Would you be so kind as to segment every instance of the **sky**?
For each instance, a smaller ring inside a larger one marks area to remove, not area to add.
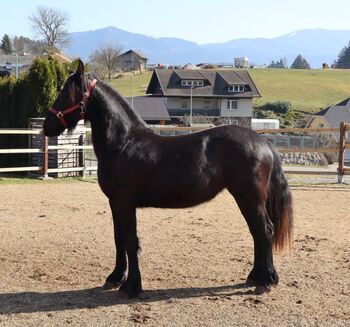
[[[69,32],[94,30],[112,26],[131,32],[156,37],[177,37],[200,44],[209,43],[224,42],[234,39],[264,37],[270,38],[287,34],[300,29],[318,28],[338,30],[350,28],[349,12],[350,0],[335,0],[331,1],[319,0],[187,0],[94,0],[86,0],[82,1],[66,0],[39,1],[35,0],[11,0],[9,1],[1,1],[0,37],[6,33],[12,37],[21,35],[33,38],[36,37],[32,30],[28,17],[40,6],[51,7],[65,11],[70,18]]]

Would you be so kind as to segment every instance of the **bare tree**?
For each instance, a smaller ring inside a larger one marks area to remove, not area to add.
[[[38,36],[42,38],[45,45],[44,51],[51,53],[57,51],[57,49],[60,49],[69,44],[69,38],[67,28],[69,22],[69,18],[68,14],[61,10],[57,9],[39,6],[36,11],[28,18],[32,23],[32,29],[36,32]]]
[[[96,72],[100,77],[104,78],[107,74],[109,82],[110,81],[112,74],[116,73],[120,68],[120,55],[123,48],[117,48],[110,44],[107,44],[103,46],[102,45],[101,49],[96,50],[90,54],[89,59],[90,57],[90,63],[92,70]]]

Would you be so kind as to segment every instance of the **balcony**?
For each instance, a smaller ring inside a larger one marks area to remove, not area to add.
[[[192,112],[193,115],[209,116],[214,117],[219,117],[220,115],[220,110],[218,109],[193,109]],[[171,109],[167,108],[168,112],[171,117],[177,117],[181,116],[190,115],[190,108],[185,108],[187,109],[179,108]]]

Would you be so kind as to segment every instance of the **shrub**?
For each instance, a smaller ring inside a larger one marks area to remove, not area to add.
[[[11,110],[12,97],[13,89],[15,85],[16,82],[14,78],[15,77],[9,76],[10,77],[0,78],[0,109],[1,107],[0,114],[0,127],[8,127],[8,114]]]
[[[328,164],[332,164],[336,162],[337,162],[338,158],[337,154],[333,152],[326,152],[322,154],[324,155],[324,156],[327,161]]]
[[[46,58],[36,58],[33,63],[27,74],[21,75],[17,81],[12,77],[0,79],[0,127],[22,128],[27,126],[28,118],[33,117],[43,116],[49,106],[53,103],[67,76],[67,69],[54,58],[50,57]]]
[[[5,128],[23,128],[27,127],[29,117],[37,117],[43,116],[49,106],[51,106],[67,75],[65,67],[52,57],[47,58],[36,58],[27,74],[23,74],[16,80],[12,77],[0,78],[0,127]],[[26,135],[13,137],[4,135],[0,139],[0,147],[14,148],[26,146],[28,139]],[[12,156],[0,157],[0,164],[11,165],[25,165],[28,155],[10,155]]]
[[[276,114],[284,114],[291,110],[291,103],[286,101],[279,101],[275,102],[268,102],[264,104],[264,105],[260,107],[260,110],[265,111],[271,111],[275,113]]]

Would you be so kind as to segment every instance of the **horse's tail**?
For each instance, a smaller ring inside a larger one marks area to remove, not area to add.
[[[272,173],[270,178],[268,195],[267,210],[274,225],[274,231],[273,246],[275,250],[282,250],[287,244],[291,247],[293,224],[293,215],[292,196],[286,179],[282,170],[281,161],[279,155],[275,149],[272,149],[274,160]]]

